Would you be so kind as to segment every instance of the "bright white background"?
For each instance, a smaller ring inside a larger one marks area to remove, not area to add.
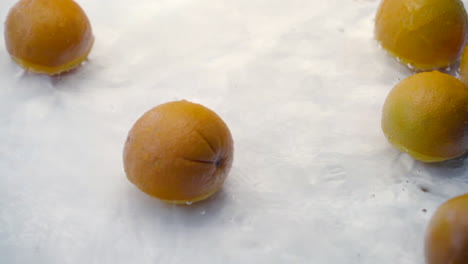
[[[381,108],[388,92],[396,83],[412,73],[381,51],[373,38],[373,20],[378,4],[377,0],[142,0],[132,1],[110,0],[79,0],[92,22],[96,41],[88,63],[73,73],[56,78],[25,73],[9,59],[3,40],[0,44],[0,263],[64,264],[69,263],[163,263],[174,264],[197,263],[219,263],[414,264],[423,263],[423,245],[424,231],[430,216],[441,202],[468,191],[467,159],[459,159],[435,165],[424,165],[397,151],[387,143],[380,129]],[[229,126],[235,141],[235,159],[232,171],[223,189],[208,201],[190,206],[167,205],[142,193],[127,181],[122,168],[122,147],[128,131],[139,116],[155,105],[180,98],[203,104],[217,112]],[[0,19],[4,20],[15,0],[1,0]]]

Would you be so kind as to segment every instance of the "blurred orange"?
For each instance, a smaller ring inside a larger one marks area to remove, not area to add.
[[[464,195],[450,200],[440,207],[433,216],[427,231],[425,246],[426,264],[468,264],[468,194]]]

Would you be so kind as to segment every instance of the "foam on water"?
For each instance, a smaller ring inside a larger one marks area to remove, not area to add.
[[[0,263],[62,264],[67,263],[168,263],[249,263],[406,264],[423,263],[423,239],[426,225],[437,206],[448,199],[466,192],[468,185],[467,160],[463,158],[439,164],[423,164],[398,151],[388,143],[380,128],[381,109],[388,93],[398,81],[414,74],[378,48],[373,36],[373,21],[378,1],[308,0],[171,0],[140,0],[131,2],[119,0],[77,0],[87,13],[93,26],[96,41],[88,63],[76,71],[58,78],[26,74],[9,59],[4,43],[0,41],[0,232]],[[122,166],[122,149],[129,129],[141,115],[155,105],[180,98],[203,104],[217,112],[229,126],[235,142],[235,156],[232,170],[222,190],[206,201],[186,206],[168,205],[141,192],[126,179]],[[16,0],[1,0],[0,19],[4,17]]]

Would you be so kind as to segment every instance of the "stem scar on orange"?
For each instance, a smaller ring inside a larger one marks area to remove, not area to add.
[[[124,149],[123,158],[125,171],[129,180],[141,190],[146,193],[167,202],[182,204],[200,201],[206,199],[221,188],[231,168],[233,160],[233,139],[227,126],[217,114],[204,106],[183,100],[162,104],[148,111],[134,124],[129,133]]]
[[[7,49],[14,61],[27,70],[32,72],[51,75],[55,75],[72,69],[80,65],[87,57],[91,50],[94,40],[90,23],[86,15],[79,5],[72,0],[21,0],[11,8],[5,23],[5,39]]]

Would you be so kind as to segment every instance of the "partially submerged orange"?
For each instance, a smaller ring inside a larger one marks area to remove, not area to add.
[[[452,199],[440,206],[432,218],[427,230],[427,233],[425,241],[425,248],[426,264],[468,264],[468,194],[466,194],[453,199]]]
[[[446,67],[456,62],[463,48],[468,32],[468,21],[466,12],[462,1],[458,0],[383,0],[377,13],[375,24],[375,36],[385,50],[395,57],[399,59],[405,64],[412,66],[419,70],[428,70]]]
[[[86,15],[79,5],[72,0],[20,0],[9,12],[5,25],[5,39],[7,49],[14,61],[27,70],[33,72],[51,75],[59,74],[72,69],[80,65],[87,57],[91,50],[94,39],[90,23]]]
[[[189,102],[184,100],[166,103],[158,106],[145,113],[134,125],[130,131],[125,145],[123,158],[126,175],[131,182],[144,192],[165,201],[175,203],[189,203],[206,199],[221,188],[231,168],[233,160],[233,142],[231,134],[228,128],[221,118],[214,112],[202,105]]]
[[[456,78],[439,72],[434,71],[416,74],[402,81],[393,88],[387,97],[383,108],[382,121],[382,129],[388,141],[401,151],[408,153],[416,159],[425,162],[439,162],[457,157],[465,153],[468,148],[468,114],[467,110],[468,102],[468,94],[466,86]]]

